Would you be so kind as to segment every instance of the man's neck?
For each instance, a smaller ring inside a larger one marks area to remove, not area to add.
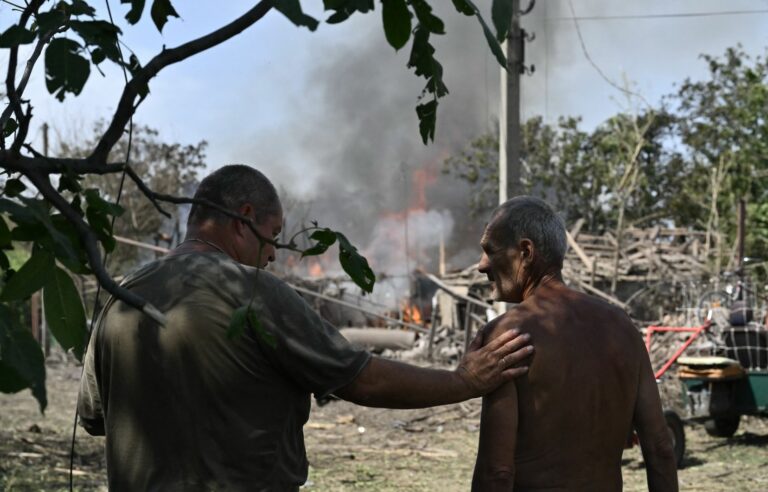
[[[557,271],[549,271],[538,277],[533,281],[524,289],[522,297],[523,301],[535,295],[542,290],[548,290],[552,288],[559,288],[565,286],[561,273],[558,269]]]
[[[179,254],[191,252],[221,252],[235,259],[231,246],[224,239],[226,236],[214,226],[201,226],[188,229],[185,238],[170,254]]]

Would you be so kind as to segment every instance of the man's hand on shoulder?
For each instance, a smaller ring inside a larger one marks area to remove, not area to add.
[[[533,347],[528,345],[529,335],[520,333],[519,329],[508,329],[489,340],[483,346],[484,331],[480,330],[469,346],[469,350],[460,363],[456,372],[465,382],[476,396],[482,396],[492,391],[502,384],[527,372],[528,368],[524,363],[533,354]],[[502,327],[495,324],[494,334]]]

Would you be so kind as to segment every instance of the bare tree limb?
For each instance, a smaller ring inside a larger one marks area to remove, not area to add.
[[[285,249],[297,252],[303,252],[293,241],[286,243],[281,243],[271,238],[263,236],[255,227],[253,220],[249,217],[242,215],[214,202],[205,199],[181,197],[157,193],[148,188],[138,176],[132,168],[129,167],[125,170],[128,175],[136,184],[144,195],[159,209],[158,201],[161,201],[176,204],[192,204],[212,208],[225,215],[236,220],[239,220],[247,224],[249,228],[262,242],[273,245],[276,249]]]
[[[50,31],[43,36],[39,38],[35,47],[26,64],[25,70],[18,84],[15,89],[15,92],[19,99],[19,101],[24,92],[34,67],[42,51],[44,45],[47,44],[56,32],[56,29]],[[8,105],[0,116],[0,129],[4,128],[6,123],[14,110],[14,105]]]
[[[126,166],[125,170],[128,175],[134,182],[142,193],[149,199],[159,213],[160,213],[168,218],[172,218],[170,214],[162,208],[155,197],[155,193],[149,188],[130,166]]]
[[[270,0],[261,0],[257,5],[231,23],[213,32],[174,48],[163,50],[142,68],[136,71],[130,82],[126,85],[114,115],[111,123],[92,153],[87,160],[96,164],[105,162],[110,151],[120,138],[127,123],[136,108],[134,102],[141,88],[146,86],[151,79],[167,66],[184,60],[196,54],[211,48],[237,35],[261,19],[273,7]]]
[[[119,285],[110,277],[103,265],[101,252],[98,245],[98,239],[85,221],[55,189],[50,182],[47,175],[37,172],[27,172],[26,176],[37,188],[45,199],[49,201],[76,229],[94,274],[102,286],[112,295],[129,305],[143,312],[163,325],[165,321],[161,313],[144,299]]]
[[[19,155],[15,155],[8,151],[0,150],[0,167],[9,172],[19,172],[23,173],[32,172],[40,173],[48,175],[73,173],[76,174],[98,174],[100,175],[121,172],[125,166],[125,163],[110,163],[102,165],[95,165],[89,162],[85,159],[65,158],[51,158],[40,155],[39,152],[29,149],[33,153],[33,157]]]
[[[15,84],[17,63],[18,63],[18,44],[10,48],[6,78],[6,92],[10,102],[9,106],[16,115],[20,127],[24,124],[28,125],[28,121],[24,122],[24,114],[21,105],[21,99]],[[37,12],[44,0],[34,0],[29,3],[20,16],[18,25],[22,28],[25,28],[27,22],[32,15]],[[18,133],[14,144],[17,153],[21,147],[20,143],[17,147],[16,143],[19,139]],[[1,132],[5,127],[5,121],[3,121],[0,130]],[[24,132],[25,137],[27,132]]]

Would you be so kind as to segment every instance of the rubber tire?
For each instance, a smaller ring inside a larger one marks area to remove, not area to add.
[[[683,461],[686,447],[684,427],[681,418],[673,411],[667,409],[664,413],[665,420],[672,439],[673,446],[673,450],[677,468],[682,468]]]
[[[715,437],[728,438],[733,436],[739,427],[740,419],[740,415],[734,415],[736,416],[718,417],[705,421],[705,431],[711,436]]]

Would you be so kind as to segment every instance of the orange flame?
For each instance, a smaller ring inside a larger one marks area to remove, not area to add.
[[[323,277],[325,273],[319,261],[313,259],[309,261],[308,268],[308,272],[309,276],[317,278],[319,277]]]
[[[421,313],[418,307],[409,303],[405,301],[402,307],[403,315],[403,321],[416,324],[423,324],[423,318]]]

